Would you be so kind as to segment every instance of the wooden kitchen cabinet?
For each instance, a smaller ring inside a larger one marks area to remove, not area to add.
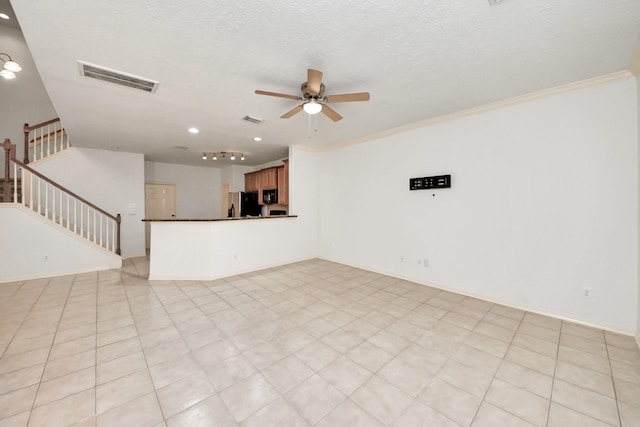
[[[278,168],[277,176],[278,182],[278,203],[284,205],[288,205],[289,170],[288,159],[283,160],[284,165]]]
[[[248,173],[245,174],[245,192],[261,192],[260,185],[261,171],[256,172]]]
[[[277,167],[273,167],[261,170],[260,181],[260,186],[261,190],[272,190],[278,188]]]

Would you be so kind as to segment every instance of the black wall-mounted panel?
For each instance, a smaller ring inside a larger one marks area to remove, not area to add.
[[[441,188],[451,188],[451,175],[441,175],[439,176],[434,176],[418,178],[410,178],[410,190],[434,189]]]

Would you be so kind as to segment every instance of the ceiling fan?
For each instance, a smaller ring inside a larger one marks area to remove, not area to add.
[[[369,92],[333,95],[324,96],[325,86],[322,82],[323,72],[316,70],[308,69],[308,80],[301,85],[301,96],[283,94],[259,90],[254,91],[256,94],[279,97],[304,101],[303,103],[281,116],[281,118],[286,119],[303,110],[309,114],[316,114],[321,112],[334,121],[338,121],[342,119],[341,115],[327,105],[327,103],[344,102],[367,101],[371,98]]]

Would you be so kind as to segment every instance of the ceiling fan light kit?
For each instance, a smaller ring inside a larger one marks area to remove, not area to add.
[[[329,103],[367,101],[371,100],[368,92],[324,96],[325,86],[322,82],[323,73],[317,70],[308,69],[308,80],[301,85],[301,96],[291,95],[273,92],[259,90],[255,90],[255,94],[305,101],[285,114],[280,118],[287,119],[303,110],[310,115],[317,114],[321,112],[334,121],[338,121],[342,119],[341,115],[327,105]]]
[[[313,99],[311,99],[311,100],[304,104],[303,107],[304,111],[310,115],[314,115],[320,113],[322,109],[322,104],[319,103]]]

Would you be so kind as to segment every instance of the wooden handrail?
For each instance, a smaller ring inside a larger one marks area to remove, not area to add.
[[[116,222],[116,247],[115,252],[117,255],[121,255],[121,217],[120,213],[115,216],[107,212],[73,192],[50,179],[15,158],[15,149],[11,151],[11,161],[15,162],[19,166],[40,178],[41,179],[64,192]],[[5,144],[8,141],[10,140],[5,140]],[[14,147],[16,145],[10,144]]]
[[[53,119],[31,126],[29,124],[25,123],[23,127],[24,135],[24,163],[25,165],[29,163],[29,133],[34,130],[55,123],[60,122],[60,117]]]
[[[117,222],[117,217],[111,214],[96,206],[90,202],[78,195],[64,187],[23,163],[15,158],[12,158],[12,162],[13,161],[24,169],[37,176],[48,183],[66,193],[72,196],[94,209]]]
[[[25,132],[29,132],[38,128],[46,126],[60,121],[60,118],[55,118],[35,125],[29,126],[26,122],[24,125],[24,130]]]

